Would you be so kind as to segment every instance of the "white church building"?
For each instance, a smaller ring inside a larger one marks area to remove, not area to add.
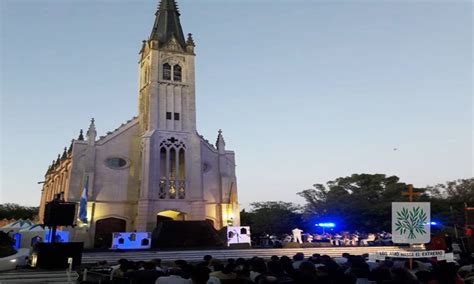
[[[140,52],[139,65],[138,115],[102,137],[97,137],[94,119],[86,132],[73,141],[70,148],[55,160],[47,171],[41,197],[39,218],[43,217],[46,202],[51,201],[55,194],[62,193],[65,201],[79,202],[84,187],[88,187],[87,204],[87,223],[81,223],[70,232],[71,241],[84,241],[86,247],[101,246],[105,239],[111,238],[111,233],[127,231],[151,232],[161,220],[208,220],[217,229],[230,225],[240,225],[234,152],[227,149],[220,129],[214,146],[197,133],[196,120],[195,67],[194,42],[190,33],[185,39],[180,22],[180,14],[174,0],[161,0],[149,38],[143,42]]]

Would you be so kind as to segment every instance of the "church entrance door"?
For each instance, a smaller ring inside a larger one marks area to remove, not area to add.
[[[116,218],[110,217],[112,218],[107,218],[96,221],[95,233],[94,246],[96,248],[110,248],[112,243],[112,233],[117,232],[125,232],[126,228],[126,221],[122,219]]]
[[[162,211],[157,214],[157,227],[161,222],[168,221],[184,221],[185,219],[185,213],[179,212],[180,211],[169,210],[165,210],[167,211]]]

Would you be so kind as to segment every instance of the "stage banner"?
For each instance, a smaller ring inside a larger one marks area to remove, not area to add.
[[[114,232],[113,234],[112,245],[111,249],[121,249],[125,250],[130,249],[151,249],[151,232]]]
[[[416,244],[430,243],[430,202],[392,202],[392,239],[393,243]]]
[[[250,227],[248,226],[228,226],[227,229],[227,243],[229,247],[232,244],[249,243],[247,244],[251,245],[251,240]]]
[[[439,259],[437,260],[444,260],[445,258],[445,252],[442,250],[434,250],[432,251],[380,251],[375,253],[375,255],[376,259],[381,260],[385,259],[386,257],[395,258],[430,258],[435,257]]]

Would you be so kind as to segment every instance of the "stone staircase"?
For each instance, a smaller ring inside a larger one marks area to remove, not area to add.
[[[0,284],[13,283],[77,283],[79,276],[76,271],[67,272],[66,270],[49,271],[42,271],[30,269],[19,269],[14,271],[4,272],[0,273]]]
[[[369,246],[367,247],[328,247],[306,248],[269,249],[231,249],[209,250],[161,251],[153,251],[149,250],[143,251],[119,251],[97,252],[89,252],[83,253],[82,264],[92,264],[98,261],[106,260],[113,265],[119,259],[123,258],[134,261],[147,261],[156,258],[158,258],[165,262],[173,261],[179,259],[183,259],[189,261],[201,261],[204,255],[212,255],[215,259],[241,258],[250,258],[256,256],[269,259],[273,255],[281,256],[285,255],[291,257],[298,252],[302,252],[307,256],[317,253],[323,255],[328,255],[332,257],[340,256],[344,253],[349,253],[353,255],[359,255],[381,251],[399,251],[405,249],[394,246]]]

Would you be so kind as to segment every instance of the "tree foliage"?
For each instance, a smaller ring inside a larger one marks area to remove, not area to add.
[[[297,193],[305,199],[307,203],[305,207],[305,218],[314,220],[314,222],[323,221],[334,221],[338,223],[339,229],[370,231],[390,230],[391,220],[391,202],[398,201],[406,201],[406,198],[401,196],[401,192],[407,189],[408,185],[400,182],[398,177],[394,176],[387,176],[383,174],[354,174],[347,177],[341,177],[323,184],[315,184],[312,189],[308,189]],[[424,189],[415,189],[415,191],[424,193]],[[427,199],[425,195],[420,199]]]
[[[464,207],[467,206],[474,207],[474,178],[468,179],[461,179],[445,182],[447,183],[427,187],[427,192],[430,196],[432,211],[432,218],[438,219],[447,226],[451,227],[455,224],[462,227],[464,223]]]
[[[244,209],[241,213],[241,224],[253,227],[252,228],[252,234],[257,235],[265,233],[273,233],[278,234],[289,233],[296,227],[302,227],[302,219],[301,206],[288,202],[281,202],[269,201],[267,202],[257,202],[251,203],[251,210],[247,213]]]
[[[399,181],[399,177],[380,174],[354,174],[347,177],[341,177],[323,184],[315,184],[312,189],[304,190],[298,194],[306,200],[304,218],[313,220],[334,221],[339,224],[339,229],[370,231],[391,231],[391,203],[407,201],[407,197],[401,195],[401,191],[407,191],[408,185]],[[431,202],[431,212],[432,218],[440,221],[446,226],[452,226],[456,224],[461,227],[464,222],[463,209],[465,204],[469,206],[474,206],[474,178],[453,181],[426,188],[415,188],[414,191],[422,194],[412,201]]]
[[[38,207],[34,207],[22,206],[17,204],[11,203],[3,203],[5,204],[0,204],[0,220],[3,219],[35,219],[38,213]]]

